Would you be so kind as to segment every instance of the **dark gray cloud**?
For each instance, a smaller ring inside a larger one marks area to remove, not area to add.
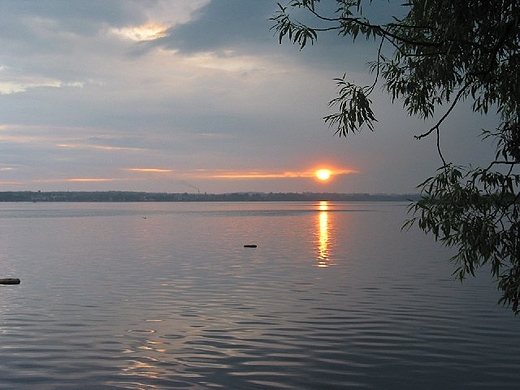
[[[252,50],[260,45],[272,42],[273,34],[269,30],[272,23],[268,20],[276,8],[276,1],[268,0],[219,0],[210,2],[196,12],[194,20],[184,24],[170,28],[167,32],[167,36],[155,42],[167,48],[179,50],[189,53],[205,51],[217,51],[240,48],[248,48]]]
[[[172,50],[178,50],[183,53],[190,54],[210,51],[221,53],[227,50],[233,50],[239,53],[258,54],[278,54],[291,55],[296,58],[319,67],[335,68],[339,70],[346,64],[354,65],[358,68],[364,68],[366,61],[374,58],[377,45],[365,41],[355,44],[333,32],[322,33],[318,38],[317,44],[307,46],[303,51],[297,46],[285,40],[279,46],[276,31],[272,28],[275,22],[270,20],[279,9],[277,0],[219,0],[210,2],[195,13],[195,18],[186,23],[174,26],[169,29],[166,36],[149,44],[153,46],[157,45]],[[319,6],[324,13],[332,14],[336,4],[330,2],[325,2]],[[147,43],[141,47],[137,47],[135,53],[141,53],[147,50]],[[305,21],[304,14],[298,14],[301,21]]]

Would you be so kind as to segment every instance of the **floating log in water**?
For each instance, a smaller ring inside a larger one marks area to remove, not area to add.
[[[21,282],[19,278],[0,278],[0,284],[12,285],[19,284]]]
[[[257,245],[255,244],[245,244],[244,247],[247,248],[257,248]]]

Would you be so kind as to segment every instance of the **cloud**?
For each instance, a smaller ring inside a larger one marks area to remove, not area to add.
[[[263,1],[247,0],[238,1],[232,0],[210,1],[194,13],[192,19],[179,25],[172,26],[167,32],[166,36],[157,40],[157,44],[169,49],[179,50],[184,53],[190,53],[224,51],[234,48],[243,49],[248,46],[252,49],[260,44],[270,41],[273,34],[269,32],[269,18],[275,6],[275,2],[268,0]]]
[[[59,80],[43,77],[36,75],[24,74],[26,75],[8,74],[6,73],[4,68],[0,70],[0,94],[6,95],[9,94],[26,92],[27,90],[35,88],[83,88],[86,83],[79,81],[71,81],[67,82]]]
[[[125,39],[129,39],[136,42],[151,41],[164,37],[166,34],[167,26],[153,23],[148,23],[143,25],[130,27],[118,28],[114,28],[109,31]]]

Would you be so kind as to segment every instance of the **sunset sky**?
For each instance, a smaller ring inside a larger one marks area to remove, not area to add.
[[[269,19],[278,8],[274,0],[76,0],[7,0],[0,3],[0,191],[27,190],[119,190],[216,193],[242,191],[289,192],[336,192],[409,193],[440,165],[433,138],[416,142],[413,135],[426,131],[431,123],[407,117],[400,104],[392,105],[387,96],[377,91],[372,100],[378,121],[374,132],[366,131],[347,138],[338,138],[321,119],[330,112],[327,102],[336,96],[334,78],[347,73],[349,80],[364,84],[372,82],[365,62],[375,58],[375,45],[362,41],[355,44],[332,35],[320,37],[317,44],[302,51],[288,43],[278,44]],[[493,144],[480,142],[480,128],[492,128],[495,119],[472,115],[463,107],[456,110],[443,130],[442,143],[446,159],[461,164],[494,156]],[[317,180],[314,172],[322,167],[332,171],[330,180]],[[387,1],[375,0],[377,15],[389,14]]]

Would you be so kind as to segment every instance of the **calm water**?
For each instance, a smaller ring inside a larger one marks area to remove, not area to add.
[[[300,203],[46,204],[0,204],[0,277],[20,277],[21,286],[0,286],[0,389],[433,389],[517,389],[520,382],[520,318],[514,318],[509,310],[496,305],[499,295],[486,276],[461,284],[451,277],[450,253],[416,230],[401,232],[400,227],[405,217],[405,205],[394,203]],[[258,248],[244,248],[244,244],[257,244]]]

